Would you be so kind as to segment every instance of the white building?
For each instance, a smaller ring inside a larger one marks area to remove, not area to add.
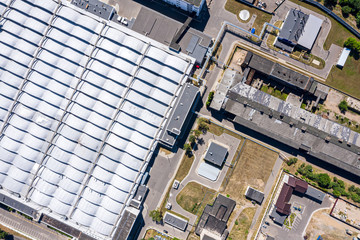
[[[112,239],[138,186],[156,147],[160,134],[183,87],[195,60],[187,55],[172,52],[165,46],[116,23],[107,21],[72,5],[68,1],[38,0],[1,0],[0,5],[0,132],[0,193],[44,213],[97,239]]]
[[[192,12],[196,12],[197,17],[200,13],[203,6],[206,1],[204,0],[162,0],[170,4],[180,8],[185,11]]]

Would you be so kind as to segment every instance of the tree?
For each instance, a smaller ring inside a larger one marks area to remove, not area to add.
[[[351,185],[348,189],[348,191],[353,192],[355,192],[356,188],[354,185]]]
[[[346,101],[344,100],[343,100],[339,103],[338,108],[339,108],[341,112],[346,112],[348,109],[348,105]]]
[[[318,173],[318,182],[319,186],[325,188],[329,188],[331,181],[331,179],[328,174],[324,173],[320,173],[319,175]]]
[[[204,122],[200,122],[198,126],[198,129],[204,132],[208,131],[209,129],[209,128],[208,124]]]
[[[337,190],[333,190],[333,195],[338,198],[339,197],[341,196],[341,193]]]
[[[296,163],[297,163],[298,159],[294,157],[295,158],[291,158],[287,161],[287,165],[290,166]]]
[[[357,40],[355,38],[351,37],[350,37],[345,41],[344,46],[350,48],[350,49],[354,49],[354,48],[357,44]]]
[[[194,135],[190,135],[189,137],[189,141],[192,145],[193,144],[196,142],[196,137]]]
[[[8,233],[4,231],[0,230],[0,239],[5,239],[8,235]]]
[[[360,14],[357,14],[356,18],[356,22],[357,26],[360,26]]]
[[[202,132],[200,130],[197,129],[193,130],[190,132],[194,134],[196,138],[199,138]]]
[[[190,144],[186,143],[185,143],[183,147],[183,149],[187,152],[185,153],[190,153],[192,149]]]
[[[163,218],[161,211],[157,210],[154,210],[150,211],[149,215],[152,219],[152,220],[157,222],[161,222]]]
[[[343,6],[342,9],[342,13],[346,16],[347,16],[352,12],[352,8],[346,5],[347,6]]]

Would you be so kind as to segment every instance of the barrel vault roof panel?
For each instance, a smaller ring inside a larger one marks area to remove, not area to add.
[[[111,238],[136,189],[156,146],[161,129],[164,125],[194,62],[193,58],[171,52],[164,46],[115,23],[106,22],[95,16],[69,5],[66,1],[58,2],[51,0],[6,0],[0,2],[0,182],[3,192],[10,196],[14,193],[22,198],[28,205],[75,226],[99,239]]]

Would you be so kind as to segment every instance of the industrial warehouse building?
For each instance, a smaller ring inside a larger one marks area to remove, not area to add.
[[[279,48],[291,53],[296,46],[307,50],[311,50],[321,29],[323,21],[319,18],[311,14],[306,14],[299,10],[295,9],[290,9],[283,24],[278,37],[274,45]]]
[[[0,40],[0,193],[7,197],[5,204],[17,206],[18,210],[28,213],[63,231],[81,239],[126,239],[139,211],[129,205],[138,187],[158,142],[161,133],[176,106],[179,95],[183,93],[186,80],[195,60],[187,55],[170,52],[166,46],[115,23],[106,21],[65,1],[41,0],[6,0],[0,2],[1,25]]]

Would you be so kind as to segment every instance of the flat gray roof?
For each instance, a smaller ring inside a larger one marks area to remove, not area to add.
[[[25,214],[34,218],[38,217],[37,216],[37,211],[34,209],[20,202],[15,200],[12,198],[0,193],[0,202],[8,206]]]
[[[277,63],[275,63],[273,68],[271,72],[271,77],[277,80],[306,91],[310,88],[311,84],[313,81],[310,77],[306,76],[295,71],[285,67]]]
[[[261,192],[251,187],[248,187],[246,194],[245,192],[246,197],[257,202],[257,203],[261,204],[264,198],[264,193]]]
[[[133,211],[125,210],[120,222],[117,230],[113,238],[114,239],[128,239],[130,233],[138,216],[139,212],[137,211]]]
[[[211,142],[207,150],[205,157],[204,156],[205,161],[209,162],[217,166],[221,167],[228,153],[228,152],[227,148],[213,142]]]
[[[84,9],[89,12],[105,19],[108,20],[111,18],[115,11],[114,7],[111,6],[105,3],[98,0],[72,0],[71,3],[76,6],[80,8]]]
[[[360,177],[360,162],[358,161],[360,149],[360,142],[359,133],[354,132],[346,127],[314,114],[300,108],[294,107],[291,103],[285,102],[272,96],[245,84],[239,83],[228,92],[228,99],[225,106],[225,110],[235,115],[234,121],[238,123],[279,141],[296,149],[304,149],[308,154],[338,167],[354,174]]]
[[[307,20],[308,20],[309,17],[310,16],[296,9],[290,9],[283,25],[279,34],[279,38],[282,38],[292,42],[296,45],[301,36]]]
[[[252,56],[248,65],[249,67],[261,72],[267,75],[270,75],[275,64],[276,63],[272,61],[255,54],[252,54]]]
[[[199,92],[199,88],[191,84],[186,83],[183,88],[173,108],[169,118],[166,125],[161,134],[160,140],[166,144],[170,145],[174,145],[177,138],[180,135],[183,128],[184,124],[187,119],[193,105]]]
[[[321,191],[310,186],[309,186],[306,192],[305,191],[305,195],[313,200],[314,200],[321,203],[324,199],[326,195],[325,193]]]
[[[168,212],[166,212],[164,217],[164,221],[165,223],[177,228],[183,231],[185,231],[188,224],[188,221],[175,215]]]
[[[182,23],[163,15],[148,8],[142,7],[131,29],[137,32],[169,46],[173,38],[183,25]],[[211,39],[212,38],[197,30],[192,28],[188,28],[183,35],[178,43],[180,47],[180,51],[187,54],[192,57],[195,58],[197,63],[201,64],[206,54],[207,50],[211,43]]]
[[[301,34],[299,41],[298,39],[298,44],[307,49],[312,49],[313,44],[314,44],[322,25],[323,22],[324,21],[319,18],[315,16],[310,14],[307,21],[304,29],[302,35]]]
[[[274,207],[270,215],[270,218],[277,224],[278,224],[282,226],[284,222],[287,217],[287,215],[281,214],[280,214],[276,211],[276,207]]]

